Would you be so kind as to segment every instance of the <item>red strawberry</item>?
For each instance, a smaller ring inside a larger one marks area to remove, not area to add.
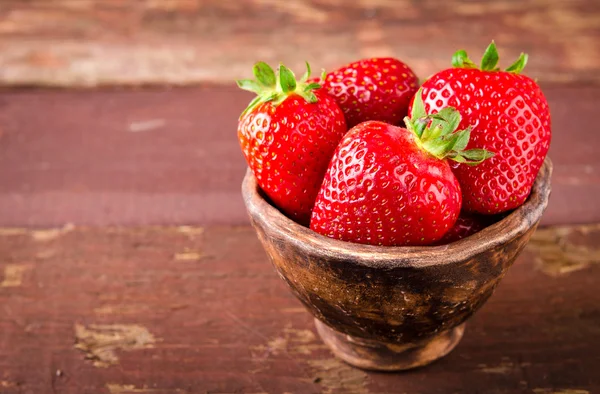
[[[418,79],[410,68],[402,62],[393,58],[372,58],[354,62],[328,74],[324,77],[323,86],[329,94],[333,96],[344,113],[349,128],[367,120],[378,120],[397,125],[408,113],[408,107],[411,100],[418,88]]]
[[[301,224],[308,225],[314,202],[330,159],[339,141],[347,130],[343,114],[333,99],[320,89],[320,84],[306,82],[310,75],[310,68],[307,63],[307,72],[301,80],[297,82],[293,73],[284,66],[280,64],[278,77],[267,64],[260,62],[254,66],[254,74],[257,80],[242,80],[237,82],[242,89],[253,91],[258,95],[241,115],[238,127],[238,136],[243,153],[261,188],[278,208],[291,218]]]
[[[407,129],[376,121],[364,122],[350,130],[337,147],[326,174],[313,211],[310,228],[329,237],[352,242],[379,245],[427,245],[439,240],[454,225],[461,208],[461,193],[459,184],[445,158],[467,161],[486,159],[488,151],[462,151],[469,139],[469,129],[455,132],[461,116],[452,108],[445,109],[434,117],[425,115],[419,91],[410,119],[406,118]]]
[[[434,113],[447,106],[457,107],[463,118],[462,125],[473,125],[469,148],[483,148],[496,153],[494,157],[479,166],[473,167],[456,163],[454,170],[463,190],[464,211],[491,214],[503,212],[519,207],[526,199],[549,148],[551,136],[551,124],[548,104],[538,85],[529,77],[519,74],[527,62],[527,55],[522,54],[518,60],[504,72],[495,67],[499,58],[493,41],[485,52],[480,69],[473,63],[464,51],[458,51],[453,58],[454,67],[437,73],[423,84],[425,106],[428,113]]]
[[[451,243],[470,236],[482,230],[493,223],[489,216],[480,216],[461,213],[453,227],[447,232],[441,240],[436,243],[436,245],[442,245]]]

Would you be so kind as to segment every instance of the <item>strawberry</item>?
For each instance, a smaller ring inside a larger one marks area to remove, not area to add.
[[[445,234],[441,240],[436,243],[436,245],[442,245],[451,243],[470,236],[482,230],[494,222],[490,216],[481,216],[461,213],[453,227]]]
[[[299,223],[308,226],[312,208],[330,159],[336,146],[347,130],[343,114],[334,99],[321,90],[319,84],[306,82],[310,76],[310,67],[307,62],[307,71],[298,82],[291,70],[280,64],[277,77],[271,67],[260,61],[254,67],[255,80],[243,80],[237,81],[239,87],[256,93],[257,97],[253,100],[241,115],[238,126],[238,137],[244,155],[262,190],[283,213]]]
[[[435,74],[422,85],[427,113],[434,113],[447,106],[456,107],[462,116],[462,126],[473,125],[469,148],[482,148],[496,153],[493,158],[475,167],[457,163],[453,169],[462,187],[464,211],[486,214],[493,214],[511,210],[523,204],[530,192],[533,183],[548,151],[551,138],[551,124],[548,104],[539,86],[529,77],[519,74],[526,65],[528,55],[522,54],[516,62],[505,71],[497,69],[498,55],[494,42],[485,51],[480,69],[469,59],[465,51],[457,51],[453,58],[454,67]]]
[[[410,68],[402,62],[393,58],[372,58],[358,61],[347,65],[325,75],[322,82],[323,86],[331,96],[335,97],[338,104],[343,111],[349,128],[368,120],[378,120],[397,125],[408,113],[408,108],[410,101],[418,89],[418,79]]]
[[[455,131],[460,121],[460,114],[452,108],[447,108],[432,116],[427,116],[418,91],[410,118],[404,119],[408,129],[377,121],[364,122],[351,129],[344,137],[336,149],[328,168],[313,211],[310,226],[314,231],[329,237],[352,242],[377,245],[426,245],[440,240],[455,223],[461,209],[461,192],[459,184],[445,158],[476,164],[489,156],[488,152],[481,150],[463,150],[468,143],[470,130]]]

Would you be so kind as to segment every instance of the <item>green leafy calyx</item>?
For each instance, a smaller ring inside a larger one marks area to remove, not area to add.
[[[449,159],[470,165],[476,165],[489,158],[493,157],[494,153],[483,149],[472,149],[466,150],[470,137],[471,128],[470,126],[463,130],[457,130],[461,120],[461,115],[454,107],[446,107],[435,114],[427,115],[422,97],[422,89],[419,89],[414,100],[410,117],[405,117],[405,123],[408,129],[414,133],[416,142],[419,147],[435,157],[439,159]]]
[[[499,59],[497,48],[494,41],[486,48],[479,67],[474,62],[470,60],[465,50],[460,50],[455,53],[452,58],[452,65],[457,68],[473,68],[485,71],[500,71],[500,67],[497,67]],[[517,61],[507,68],[505,71],[518,74],[523,70],[527,63],[528,59],[528,55],[522,52]]]
[[[287,97],[293,94],[301,95],[308,103],[317,103],[317,98],[313,91],[319,89],[322,85],[312,82],[307,82],[311,74],[310,64],[306,63],[307,70],[299,81],[297,80],[293,72],[282,64],[280,64],[277,74],[266,62],[257,62],[253,68],[254,80],[249,79],[236,81],[237,85],[242,89],[256,93],[257,95],[243,112],[242,116],[261,104],[269,102],[276,106],[283,102]]]

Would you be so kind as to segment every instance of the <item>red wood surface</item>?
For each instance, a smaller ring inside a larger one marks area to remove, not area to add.
[[[239,191],[245,165],[236,137],[237,118],[251,96],[232,87],[207,87],[192,88],[86,91],[46,91],[42,90],[6,91],[0,93],[0,226],[54,226],[66,223],[97,225],[124,224],[235,224],[248,223]],[[600,100],[600,88],[549,85],[543,87],[552,109],[553,138],[550,153],[555,165],[551,202],[544,219],[545,224],[570,223],[590,223],[600,221],[600,206],[597,202],[600,194],[600,155],[595,153],[600,137],[594,122],[589,121]]]
[[[367,373],[352,368],[335,359],[316,336],[311,317],[289,291],[269,263],[251,227],[213,226],[204,229],[191,227],[95,228],[65,228],[61,230],[32,230],[4,229],[0,231],[0,388],[1,394],[34,393],[286,393],[555,393],[588,394],[600,391],[600,292],[596,291],[600,275],[600,226],[550,229],[538,232],[525,253],[516,262],[488,303],[469,321],[464,339],[449,356],[425,368],[399,374]]]
[[[465,338],[450,356],[425,368],[399,374],[365,373],[336,360],[317,338],[312,319],[271,268],[248,222],[239,191],[245,164],[236,140],[236,119],[251,97],[232,86],[232,79],[249,76],[250,67],[258,58],[274,63],[282,60],[298,71],[308,59],[315,69],[331,68],[361,57],[390,55],[404,58],[422,78],[448,65],[452,52],[462,46],[476,58],[493,37],[500,46],[503,66],[524,50],[531,55],[526,74],[539,79],[552,107],[553,137],[550,155],[554,162],[553,193],[543,224],[600,223],[600,188],[599,129],[594,119],[600,99],[600,2],[587,0],[420,1],[260,0],[1,0],[0,9],[0,109],[0,394],[90,393],[481,393],[588,394],[600,392],[600,292],[600,226],[547,227],[539,231],[488,303],[468,324]],[[135,87],[92,90],[9,89],[5,86],[125,86]],[[163,85],[192,85],[196,87],[168,88]]]
[[[353,1],[331,0],[54,0],[2,0],[0,4],[0,83],[7,85],[77,86],[205,83],[217,81],[224,82],[247,76],[252,64],[259,59],[274,63],[281,61],[298,70],[304,68],[304,61],[309,60],[315,69],[337,67],[363,57],[380,56],[396,56],[406,60],[422,79],[448,66],[453,52],[463,47],[478,60],[490,40],[495,39],[501,48],[502,65],[506,68],[523,50],[531,54],[527,72],[542,81],[599,84],[598,64],[600,60],[600,2],[593,0],[481,0],[461,1],[439,0],[373,0]]]

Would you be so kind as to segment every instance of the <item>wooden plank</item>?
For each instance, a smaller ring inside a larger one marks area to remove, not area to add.
[[[98,225],[131,224],[247,224],[247,216],[241,199],[240,186],[246,166],[236,138],[237,118],[251,96],[232,87],[198,87],[193,88],[125,90],[80,91],[8,90],[0,93],[0,226],[58,226],[68,223]],[[553,138],[550,155],[555,165],[551,202],[544,219],[544,224],[600,222],[600,206],[596,203],[600,190],[600,159],[595,150],[600,141],[600,135],[586,117],[573,114],[593,114],[600,99],[600,88],[547,85],[544,89],[552,106]]]
[[[491,299],[468,324],[465,337],[452,354],[428,367],[400,374],[365,373],[338,362],[317,338],[311,318],[272,269],[251,227],[241,227],[61,228],[48,230],[0,229],[0,393],[188,393],[217,392],[388,393],[392,392],[423,393],[594,393],[600,391],[600,295],[596,285],[600,279],[600,225],[577,228],[555,228],[539,231],[526,251],[511,269]]]
[[[339,0],[241,0],[237,1],[203,0],[28,0],[4,0],[0,5],[0,83],[8,85],[82,86],[160,84],[186,84],[210,81],[228,82],[235,78],[246,77],[254,61],[261,59],[273,63],[283,61],[299,71],[307,59],[316,69],[336,67],[362,57],[394,55],[406,60],[422,78],[448,66],[452,53],[461,47],[479,56],[492,39],[496,39],[502,50],[503,65],[507,66],[522,50],[531,54],[528,74],[543,81],[572,81],[597,85],[600,81],[597,71],[600,60],[600,3],[594,0],[550,0],[455,1],[366,0],[347,2]]]

